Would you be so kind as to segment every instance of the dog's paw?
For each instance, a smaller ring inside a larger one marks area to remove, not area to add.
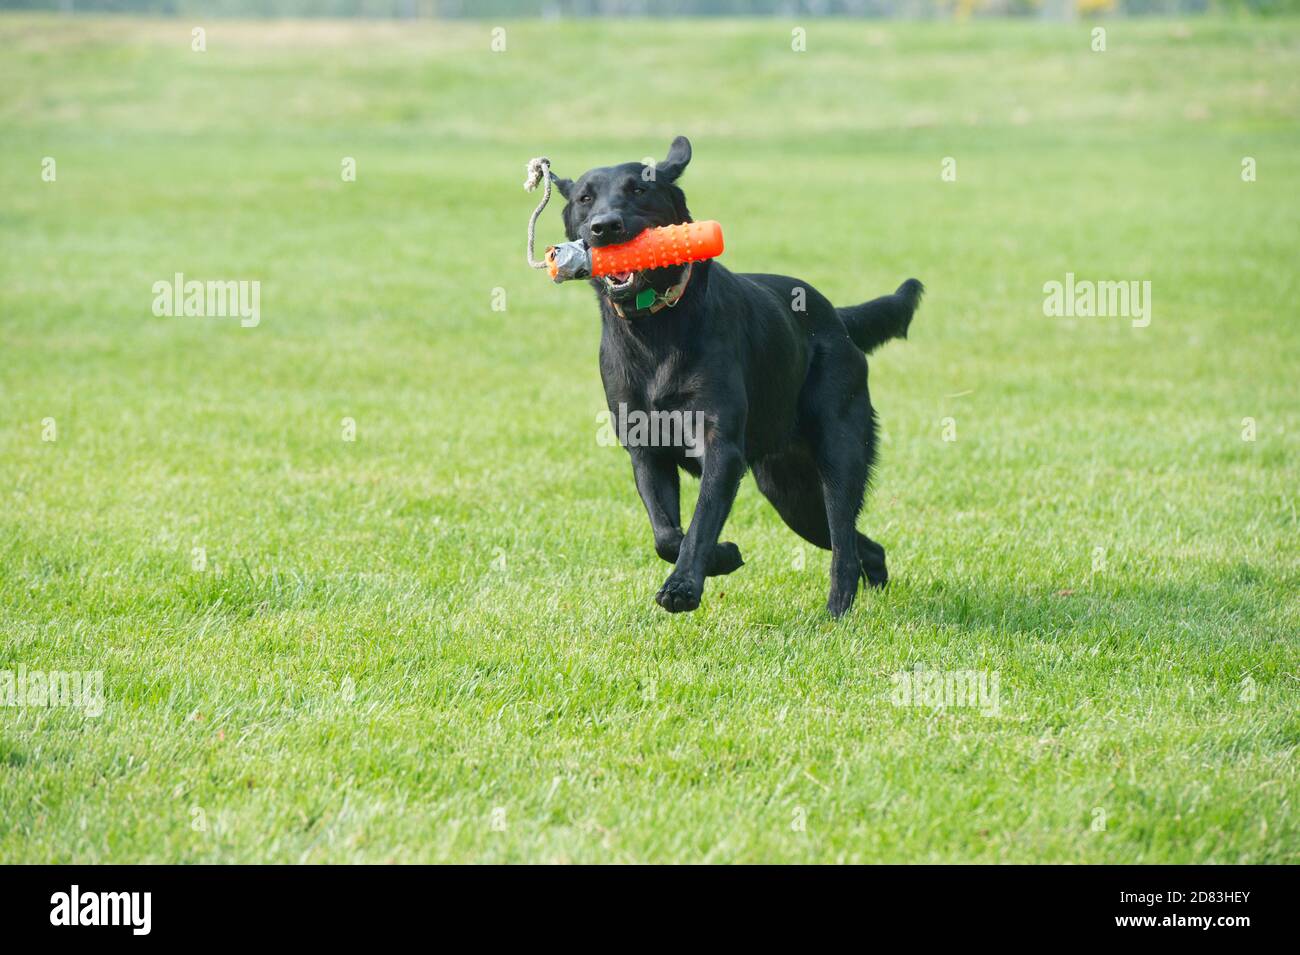
[[[868,565],[864,560],[863,565],[863,575],[869,587],[880,589],[887,586],[889,579],[887,570],[882,562],[877,566]]]
[[[855,601],[856,595],[856,589],[835,589],[830,594],[827,604],[827,610],[833,618],[840,618],[850,610]]]
[[[692,611],[698,608],[702,592],[702,584],[675,573],[666,580],[655,598],[659,605],[671,613]]]
[[[737,545],[730,542],[720,542],[715,547],[707,574],[711,576],[717,576],[729,574],[743,566],[744,562]]]
[[[836,567],[833,563],[832,570],[832,580],[827,605],[828,611],[832,617],[839,618],[849,611],[855,601],[858,589],[858,574],[842,565]]]
[[[889,577],[886,565],[884,547],[859,534],[859,553],[861,557],[861,566],[862,576],[871,588],[883,588],[887,585]]]

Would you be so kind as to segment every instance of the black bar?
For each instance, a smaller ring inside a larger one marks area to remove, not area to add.
[[[1131,940],[1226,945],[1293,936],[1294,871],[1284,867],[872,867],[791,873],[760,866],[722,874],[685,870],[606,873],[595,890],[586,876],[549,869],[503,873],[467,866],[454,873],[417,867],[48,867],[0,868],[0,913],[6,940],[54,941],[75,932],[81,942],[112,936],[131,945],[159,941],[336,943],[376,939],[376,931],[444,932],[454,927],[477,926],[486,942],[514,932],[539,944],[563,939],[598,944],[676,933],[689,924],[695,942],[784,927],[814,937],[853,931],[864,940],[900,935],[926,944],[951,937],[956,942]],[[118,925],[52,925],[70,909],[72,885],[88,919],[97,911],[124,913]],[[98,893],[148,893],[148,934],[143,933],[144,896],[103,898]]]

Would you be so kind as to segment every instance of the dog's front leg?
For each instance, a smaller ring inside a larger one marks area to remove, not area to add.
[[[646,509],[653,533],[656,553],[666,562],[675,563],[679,554],[680,545],[684,535],[680,527],[679,478],[676,462],[668,456],[646,448],[634,447],[629,449],[636,487]]]
[[[735,559],[739,562],[739,551],[732,545],[719,545],[718,539],[733,502],[745,469],[744,454],[738,441],[723,437],[716,432],[706,442],[702,465],[700,492],[690,526],[682,541],[674,570],[656,596],[657,602],[669,612],[689,611],[698,608],[705,578],[716,557],[725,561],[728,548],[735,551]]]
[[[678,467],[673,457],[645,448],[629,448],[636,485],[647,512],[654,538],[655,551],[661,559],[671,564],[677,564],[684,535],[680,527],[680,484]],[[706,568],[706,575],[711,576],[729,574],[744,564],[738,547],[732,542],[721,542],[716,545]]]

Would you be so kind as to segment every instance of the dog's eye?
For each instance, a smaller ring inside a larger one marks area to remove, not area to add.
[[[593,198],[590,194],[585,194],[578,198],[579,203],[587,204],[591,202]]]
[[[632,191],[634,195],[640,195],[645,193],[646,189],[642,186],[638,185],[633,187]]]

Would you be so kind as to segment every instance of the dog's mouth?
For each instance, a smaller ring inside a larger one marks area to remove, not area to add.
[[[641,290],[641,272],[615,272],[607,275],[601,275],[601,280],[604,284],[604,294],[610,296],[610,301],[626,301]]]
[[[620,295],[630,291],[636,285],[639,273],[635,271],[612,273],[602,277],[607,291],[614,295]]]

